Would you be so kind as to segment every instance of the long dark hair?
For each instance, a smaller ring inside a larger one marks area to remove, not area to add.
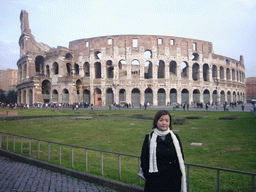
[[[166,110],[160,110],[155,114],[153,122],[153,129],[156,128],[157,128],[157,123],[161,116],[164,115],[169,115],[170,119],[170,123],[169,127],[171,131],[172,129],[172,119],[170,113]]]

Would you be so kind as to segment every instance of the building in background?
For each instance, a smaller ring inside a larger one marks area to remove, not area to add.
[[[4,90],[6,92],[10,92],[8,91],[14,90],[16,91],[17,89],[16,88],[18,80],[18,69],[12,69],[8,68],[7,70],[0,70],[0,89]]]
[[[246,90],[247,102],[249,102],[253,99],[256,99],[256,77],[250,77],[246,78]]]
[[[54,48],[42,43],[37,43],[29,27],[28,13],[23,9],[20,14],[21,30],[21,35],[19,40],[20,52],[20,57],[17,62],[18,70],[18,83],[17,88],[18,100],[18,104],[51,103],[88,103],[98,106],[106,106],[114,104],[129,104],[136,107],[146,103],[155,106],[162,106],[170,104],[195,103],[211,103],[220,104],[226,102],[246,101],[245,72],[244,58],[242,56],[237,60],[224,56],[215,54],[213,50],[213,46],[211,42],[193,39],[170,36],[146,35],[118,35],[88,38],[71,41],[68,48],[59,46]]]

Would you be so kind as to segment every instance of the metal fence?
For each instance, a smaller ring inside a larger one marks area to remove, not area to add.
[[[87,172],[88,168],[88,156],[87,151],[90,150],[99,152],[101,157],[101,174],[103,175],[104,166],[103,165],[103,154],[105,153],[118,155],[118,177],[120,181],[121,179],[121,157],[124,156],[135,158],[137,158],[138,162],[138,172],[140,168],[140,158],[139,156],[126,154],[107,151],[78,146],[61,143],[44,140],[13,134],[4,132],[0,132],[0,148],[2,148],[2,142],[4,142],[2,136],[6,134],[6,149],[8,152],[9,148],[9,135],[13,136],[13,152],[15,152],[15,142],[16,144],[15,138],[18,137],[20,138],[20,150],[21,156],[23,153],[23,139],[28,139],[29,141],[29,156],[31,156],[31,141],[33,140],[37,141],[37,159],[40,159],[40,148],[41,142],[43,142],[48,143],[47,158],[48,162],[50,162],[50,155],[51,149],[50,145],[53,144],[59,145],[59,163],[61,166],[62,160],[62,146],[67,146],[71,148],[71,165],[73,169],[74,163],[74,157],[73,152],[74,148],[78,148],[86,150],[85,151],[85,172]],[[217,178],[217,191],[219,192],[220,190],[220,172],[231,172],[239,174],[243,174],[252,176],[252,191],[255,192],[255,179],[256,173],[247,172],[228,169],[213,167],[193,164],[185,163],[186,168],[187,172],[186,177],[187,175],[187,191],[189,192],[190,190],[190,167],[196,167],[214,170],[216,170]],[[138,183],[141,184],[141,180],[139,176],[138,179]]]

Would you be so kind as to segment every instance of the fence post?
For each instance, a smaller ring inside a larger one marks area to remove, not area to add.
[[[15,135],[13,138],[13,152],[15,152]]]
[[[73,147],[71,147],[71,154],[72,152],[71,157],[72,155],[71,160],[71,166],[73,169]]]
[[[103,152],[101,152],[101,173],[103,176]]]
[[[6,140],[6,149],[8,152],[8,135],[7,133]]]
[[[29,139],[29,156],[31,156],[31,139]]]
[[[85,169],[86,173],[88,169],[87,170],[88,166],[87,168],[88,161],[87,156],[87,149],[85,149]]]
[[[59,146],[59,163],[61,166],[61,143]]]
[[[138,173],[140,170],[140,166],[141,162],[140,164],[140,158],[138,158]],[[141,183],[141,179],[138,175],[138,181],[140,185]]]
[[[38,140],[38,160],[40,156],[40,140]]]
[[[218,192],[220,192],[220,180],[219,169],[217,169],[217,188]]]
[[[121,180],[121,155],[118,155],[118,160],[119,174],[119,180]]]
[[[48,142],[48,163],[50,160],[50,142]]]
[[[21,137],[21,153],[22,155],[23,143],[23,137]]]
[[[2,133],[0,133],[0,147],[1,149],[2,137]]]
[[[187,192],[189,192],[190,186],[190,181],[189,172],[190,174],[189,169],[189,165],[187,165]]]

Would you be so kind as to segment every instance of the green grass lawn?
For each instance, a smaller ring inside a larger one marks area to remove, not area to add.
[[[85,147],[140,156],[141,149],[145,134],[152,132],[152,121],[156,111],[152,110],[90,111],[39,110],[28,109],[30,110],[17,110],[20,116],[34,115],[82,115],[94,118],[91,120],[74,120],[72,116],[44,118],[24,119],[12,121],[0,121],[0,131],[51,141]],[[187,119],[185,124],[181,125],[173,125],[173,129],[180,137],[183,147],[186,163],[196,164],[230,169],[249,172],[256,172],[256,117],[250,113],[244,112],[208,112],[178,111],[170,111],[173,119],[190,116],[203,116],[199,119]],[[88,150],[88,173],[115,180],[118,180],[118,155],[104,153],[104,173],[101,175],[100,153]],[[190,167],[190,191],[216,191],[216,171],[203,168]],[[224,172],[221,172],[221,191],[252,191],[252,180],[251,176]],[[138,172],[138,159],[130,157],[122,157],[121,161],[122,173],[121,182],[141,186],[138,183],[137,170]],[[71,151],[70,147],[62,146],[62,166],[85,172],[85,149],[74,149],[74,168],[71,167]],[[50,163],[59,164],[59,145],[51,145]],[[47,154],[48,144],[41,142],[40,153],[40,160],[47,161]],[[37,142],[32,141],[32,157],[37,158]],[[23,155],[28,155],[28,139],[24,139],[23,150]],[[16,137],[15,152],[20,153],[20,138]],[[218,118],[232,115],[236,115],[236,119],[232,120],[221,120]],[[9,143],[8,148],[12,152],[13,140],[12,136],[8,137]],[[203,146],[191,146],[191,142],[203,143]],[[2,148],[6,149],[6,143],[2,141]],[[6,135],[1,138],[6,141]]]

